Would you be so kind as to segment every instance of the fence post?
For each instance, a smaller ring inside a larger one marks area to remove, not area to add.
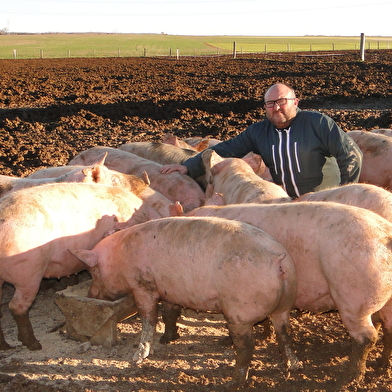
[[[13,58],[16,59],[17,57],[17,51],[15,48],[13,51]]]
[[[176,52],[176,57],[178,61],[179,59],[179,50],[177,47]]]
[[[234,41],[233,44],[233,57],[235,60],[236,56],[236,41]]]
[[[360,48],[360,52],[361,60],[364,61],[365,59],[365,34],[363,33],[361,33]]]

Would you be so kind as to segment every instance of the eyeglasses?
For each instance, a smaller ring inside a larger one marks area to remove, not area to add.
[[[264,105],[267,108],[273,108],[275,105],[276,104],[281,107],[282,106],[286,105],[288,100],[295,100],[295,98],[280,98],[280,99],[268,101],[265,102]]]

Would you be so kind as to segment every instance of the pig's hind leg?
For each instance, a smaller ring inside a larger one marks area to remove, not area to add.
[[[339,309],[340,315],[343,322],[351,337],[352,343],[352,348],[348,371],[344,378],[344,382],[349,383],[353,381],[359,382],[363,379],[366,369],[366,362],[368,354],[373,347],[377,339],[378,333],[373,324],[371,315],[363,316],[358,315],[356,318],[350,317]]]
[[[235,324],[228,322],[228,329],[234,345],[236,354],[235,359],[235,365],[233,381],[234,385],[232,386],[236,388],[241,388],[245,386],[248,378],[249,365],[251,361],[253,355],[254,345],[254,340],[252,328],[253,328],[253,324]]]
[[[283,311],[275,312],[270,315],[270,319],[274,327],[280,351],[288,371],[292,370],[296,370],[302,367],[302,362],[298,360],[292,349],[291,327],[290,322],[290,311]]]
[[[390,301],[378,312],[378,316],[381,322],[383,334],[383,350],[381,356],[378,361],[379,366],[386,368],[389,364],[389,359],[391,355],[392,351],[392,301]]]

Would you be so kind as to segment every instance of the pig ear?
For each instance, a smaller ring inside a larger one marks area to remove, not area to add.
[[[170,204],[169,207],[170,216],[172,217],[179,216],[185,216],[185,214],[183,210],[183,207],[179,201],[177,201],[173,204]]]
[[[143,177],[141,177],[144,182],[148,185],[150,185],[150,180],[147,172],[145,171],[143,171],[142,176]]]
[[[252,152],[250,152],[242,158],[245,162],[249,164],[255,173],[258,173],[260,169],[262,162],[261,156]]]
[[[203,151],[208,148],[209,144],[209,139],[202,139],[202,140],[198,142],[196,146],[194,146],[195,150],[199,152]]]
[[[217,164],[219,162],[223,160],[216,152],[210,149],[206,149],[202,154],[202,159],[203,163],[206,168],[210,168]]]
[[[96,164],[97,165],[104,165],[105,160],[108,154],[107,150],[104,155]]]
[[[95,252],[91,250],[84,250],[68,249],[72,254],[78,258],[83,262],[89,266],[91,268],[97,265],[98,263],[98,253]]]

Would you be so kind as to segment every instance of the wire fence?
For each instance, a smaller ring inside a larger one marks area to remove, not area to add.
[[[233,42],[219,46],[205,45],[195,48],[189,47],[160,47],[156,45],[133,45],[118,47],[96,46],[75,47],[53,46],[52,45],[39,47],[26,45],[22,45],[18,48],[8,48],[0,45],[0,59],[27,59],[50,58],[94,58],[117,57],[167,57],[171,58],[230,55],[234,57],[264,54],[285,53],[299,53],[304,52],[316,55],[321,52],[327,52],[335,54],[344,51],[360,51],[360,43],[329,42],[329,43],[320,42],[306,44],[302,43],[285,43],[245,44]],[[392,41],[386,40],[367,40],[365,46],[365,50],[387,50],[392,49]]]

